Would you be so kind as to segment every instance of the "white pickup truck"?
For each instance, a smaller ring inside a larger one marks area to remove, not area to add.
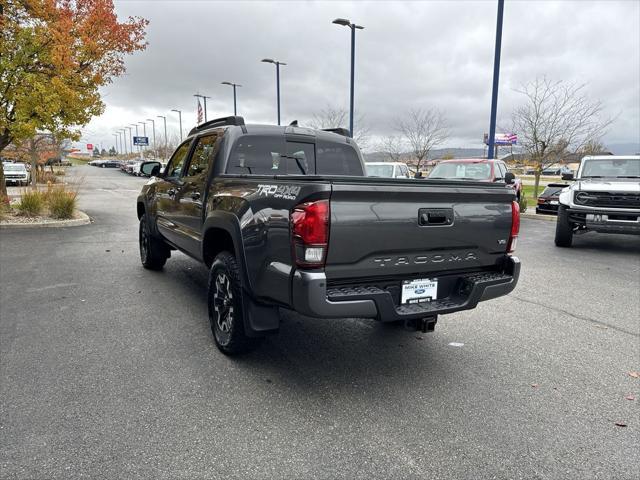
[[[576,178],[570,172],[562,175],[562,180],[575,180],[575,182],[560,193],[555,238],[555,244],[560,247],[571,247],[573,235],[592,231],[604,233],[631,234],[640,234],[640,156],[587,156],[582,159]]]

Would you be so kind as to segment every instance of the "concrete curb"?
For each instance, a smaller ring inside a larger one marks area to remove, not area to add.
[[[521,216],[523,218],[530,218],[540,220],[551,221],[555,222],[557,217],[554,215],[547,215],[531,213],[522,213]]]
[[[91,219],[87,214],[77,209],[75,213],[79,218],[64,220],[56,220],[44,223],[45,222],[37,223],[0,223],[0,229],[23,229],[49,227],[70,227],[91,224]]]

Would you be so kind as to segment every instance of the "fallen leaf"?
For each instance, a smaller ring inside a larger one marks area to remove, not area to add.
[[[615,425],[619,427],[627,427],[627,424],[620,422],[615,422]]]
[[[538,384],[531,384],[532,389],[533,388],[536,388],[540,385]]]
[[[419,340],[423,340],[424,337],[420,336],[416,336],[415,338]]]
[[[608,326],[602,325],[596,325],[596,328],[604,329],[608,329]]]
[[[634,378],[640,378],[640,372],[636,371],[630,371],[629,370],[628,375]]]
[[[637,398],[633,395],[628,395],[626,396],[625,397],[626,400],[634,401]]]

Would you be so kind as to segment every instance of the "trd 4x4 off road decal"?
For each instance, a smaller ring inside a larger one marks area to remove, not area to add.
[[[281,185],[273,185],[259,184],[257,188],[257,194],[261,196],[270,196],[274,198],[280,198],[288,200],[295,200],[300,192],[301,188],[300,186]]]

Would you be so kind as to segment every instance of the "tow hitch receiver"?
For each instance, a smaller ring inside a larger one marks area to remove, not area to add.
[[[435,331],[435,326],[437,322],[437,316],[432,316],[419,319],[405,320],[405,329],[410,330],[420,331],[424,333],[431,332]]]

